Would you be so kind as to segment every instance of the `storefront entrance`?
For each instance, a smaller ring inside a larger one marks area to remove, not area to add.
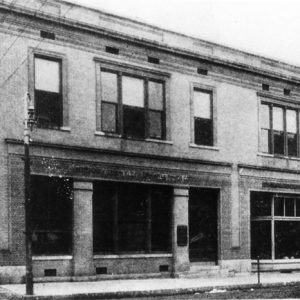
[[[191,188],[189,192],[189,254],[190,262],[197,262],[212,263],[216,264],[218,257],[218,203],[219,191],[214,189],[203,189]]]

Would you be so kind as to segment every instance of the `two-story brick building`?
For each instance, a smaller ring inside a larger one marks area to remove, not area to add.
[[[33,131],[30,151],[32,180],[33,271],[36,281],[149,276],[186,276],[205,273],[226,274],[237,272],[252,272],[258,254],[265,269],[295,269],[300,267],[300,156],[299,138],[300,68],[117,16],[57,0],[0,2],[0,113],[0,277],[2,282],[22,281],[25,273],[23,126],[23,96],[28,91],[35,102],[37,125]]]

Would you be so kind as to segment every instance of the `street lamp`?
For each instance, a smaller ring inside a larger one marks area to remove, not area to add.
[[[31,191],[30,168],[30,158],[29,154],[30,136],[30,131],[32,131],[33,126],[35,123],[35,114],[34,103],[30,96],[27,92],[24,98],[24,168],[25,190],[25,230],[26,264],[26,295],[33,295],[33,283],[32,260],[32,237],[31,214]]]

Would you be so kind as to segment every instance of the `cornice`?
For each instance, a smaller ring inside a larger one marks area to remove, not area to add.
[[[0,10],[8,11],[42,20],[48,22],[52,22],[56,24],[94,33],[111,38],[127,42],[150,49],[163,51],[167,53],[187,58],[194,59],[204,62],[212,63],[221,66],[249,73],[256,75],[260,75],[271,79],[280,80],[289,83],[300,85],[300,73],[299,77],[295,76],[290,76],[249,65],[239,62],[235,62],[208,55],[204,55],[188,50],[169,46],[166,44],[155,41],[128,35],[115,31],[98,27],[93,25],[61,17],[56,16],[22,7],[15,7],[11,8],[8,4],[0,3]],[[246,53],[231,48],[227,49],[248,55],[250,54]],[[265,58],[251,54],[251,55],[264,61],[268,60]],[[270,60],[270,62],[275,64],[280,62]],[[228,47],[222,46],[225,50]],[[209,45],[214,45],[213,43],[209,43]],[[280,69],[280,66],[274,68]],[[290,65],[291,69],[294,66]],[[218,47],[222,47],[219,44]]]
[[[174,162],[179,163],[187,163],[205,165],[218,166],[223,167],[227,167],[231,168],[232,164],[227,162],[217,161],[213,161],[182,157],[172,156],[168,156],[152,154],[140,153],[124,151],[116,150],[105,149],[101,149],[93,147],[86,147],[74,145],[60,144],[51,143],[39,141],[33,141],[30,146],[37,147],[42,147],[63,150],[81,152],[92,153],[96,153],[105,155],[120,156],[124,156],[136,158],[152,159],[160,161]],[[8,138],[4,140],[7,144],[18,145],[22,145],[25,143],[21,140]]]

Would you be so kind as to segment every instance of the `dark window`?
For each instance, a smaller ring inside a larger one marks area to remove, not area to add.
[[[158,58],[152,57],[150,57],[149,55],[148,60],[149,63],[158,64],[160,63],[160,60]]]
[[[171,189],[167,187],[154,186],[137,184],[102,182],[94,182],[93,206],[94,250],[95,253],[139,253],[170,252],[170,230],[171,232],[170,221],[171,206],[170,208]]]
[[[262,90],[267,91],[269,91],[269,85],[267,84],[262,84]]]
[[[194,90],[194,129],[195,139],[194,137],[195,144],[200,145],[213,146],[213,129],[212,106],[212,93],[210,92],[198,90]]]
[[[276,194],[261,192],[251,192],[251,255],[252,259],[256,259],[258,255],[262,259],[287,259],[300,258],[300,238],[300,220],[299,216],[300,206],[300,198],[293,195]]]
[[[289,89],[284,89],[284,95],[289,96],[291,92],[291,90]]]
[[[208,75],[208,70],[207,69],[197,68],[197,73],[203,75]]]
[[[251,226],[251,257],[252,259],[256,259],[258,255],[261,259],[271,259],[271,221],[252,221]]]
[[[65,178],[48,177],[38,176],[32,176],[32,227],[33,231],[32,236],[32,250],[35,255],[49,255],[70,254],[72,250],[72,180]]]
[[[40,36],[43,38],[48,39],[55,40],[55,34],[51,32],[44,31],[40,31]]]
[[[260,216],[271,216],[271,211],[272,195],[271,193],[263,192],[251,192],[251,216],[255,216],[253,217]]]
[[[283,107],[277,106],[270,104],[262,104],[260,108],[260,151],[266,153],[289,156],[299,156],[298,151],[298,124],[297,117],[298,111],[294,109],[290,109]]]
[[[101,97],[102,101],[101,110],[101,124],[103,132],[122,134],[123,137],[142,139],[148,138],[161,139],[165,138],[165,100],[164,90],[165,86],[163,81],[158,81],[139,77],[135,77],[102,70],[101,75]]]
[[[119,54],[119,49],[114,47],[106,46],[106,52],[109,53],[117,55]]]
[[[36,115],[39,128],[43,128],[58,129],[62,124],[62,97],[61,70],[61,61],[56,60],[48,58],[41,57],[35,56],[35,97]]]

